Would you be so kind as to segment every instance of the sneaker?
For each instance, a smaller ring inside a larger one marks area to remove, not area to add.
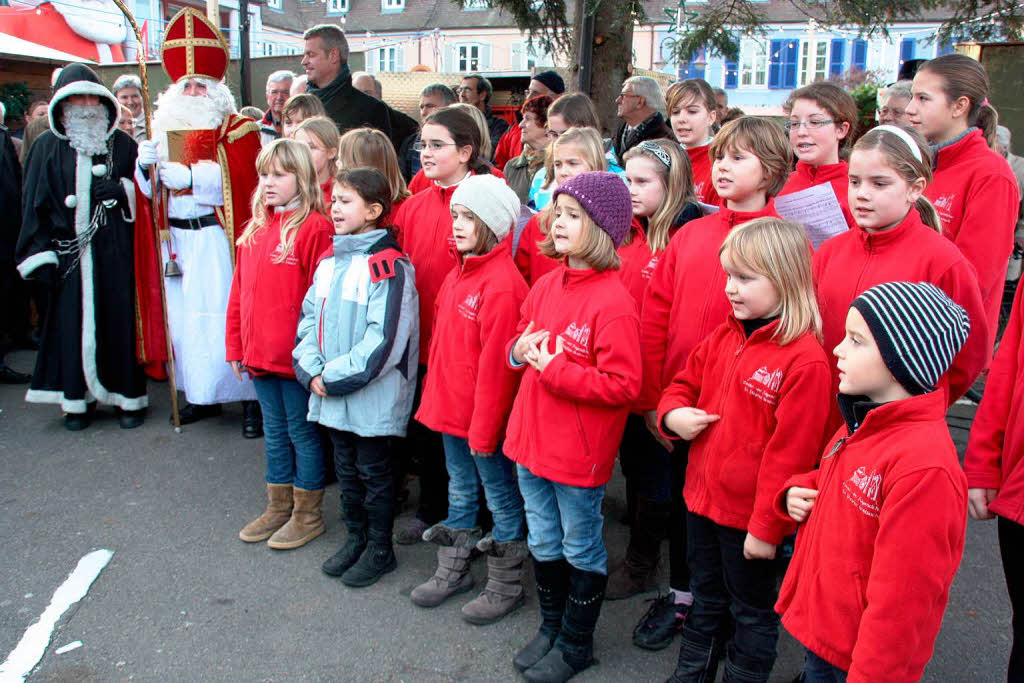
[[[633,630],[633,644],[640,648],[654,651],[666,648],[680,631],[685,621],[688,612],[689,606],[674,603],[671,592],[656,598],[649,600],[652,604]]]
[[[402,545],[412,545],[423,541],[423,533],[431,526],[414,516],[398,519],[396,521],[393,533],[393,539],[395,543]]]

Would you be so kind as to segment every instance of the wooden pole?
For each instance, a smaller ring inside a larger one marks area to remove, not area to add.
[[[161,231],[159,223],[160,211],[158,173],[157,168],[154,164],[149,170],[149,176],[151,180],[151,190],[150,205],[153,231],[156,237],[155,244],[163,314],[163,321],[167,350],[167,369],[171,394],[172,418],[175,432],[181,433],[180,415],[177,398],[177,389],[173,348],[167,316],[167,300],[164,276],[162,270],[163,256],[161,248]],[[146,61],[147,47],[143,41],[141,32],[134,17],[122,0],[114,0],[115,4],[120,8],[133,30],[139,45],[139,66],[147,139],[152,139],[152,108],[150,99],[147,66]],[[215,6],[217,0],[211,0]]]

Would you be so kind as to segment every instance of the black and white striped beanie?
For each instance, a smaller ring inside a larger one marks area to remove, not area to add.
[[[968,313],[932,283],[889,282],[872,287],[860,295],[851,305],[862,315],[872,334],[887,367],[897,381],[913,396],[933,391],[941,377],[945,374],[967,338],[970,328]]]

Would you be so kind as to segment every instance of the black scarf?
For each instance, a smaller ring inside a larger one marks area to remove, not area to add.
[[[634,128],[630,129],[627,125],[623,132],[622,145],[623,149],[630,149],[641,141],[648,139],[647,133],[650,129],[660,127],[664,125],[664,116],[659,112],[655,112],[654,114],[643,121]]]
[[[351,83],[351,73],[348,65],[344,64],[341,68],[336,78],[331,82],[323,87],[319,87],[309,83],[307,87],[307,92],[318,97],[324,105],[330,112],[332,102],[337,98],[346,90],[352,88]]]

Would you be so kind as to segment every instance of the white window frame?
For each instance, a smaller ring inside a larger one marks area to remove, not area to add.
[[[381,0],[381,5],[382,11],[389,12],[393,12],[402,11],[405,6],[405,0]]]
[[[280,11],[283,7],[283,0],[266,0],[266,4],[268,8]]]
[[[769,46],[764,42],[754,39],[746,39],[741,44],[741,50],[738,68],[737,89],[768,89],[768,58]]]
[[[800,45],[798,61],[798,86],[802,87],[818,80],[826,80],[828,76],[829,59],[831,47],[831,38],[820,39],[816,38],[813,42],[815,46],[813,57],[810,51],[812,41],[802,40]],[[811,59],[816,60],[812,68]],[[823,65],[821,69],[817,69],[819,63]]]
[[[377,49],[373,64],[376,73],[390,73],[400,71],[401,58],[400,47],[396,46],[385,46]]]
[[[455,46],[455,58],[454,71],[462,73],[470,73],[480,71],[483,57],[483,46],[478,43],[464,43]]]
[[[469,10],[473,11],[478,10],[485,10],[489,8],[488,0],[464,0],[463,10]]]
[[[346,13],[349,11],[349,0],[327,0],[327,11],[329,14]]]

